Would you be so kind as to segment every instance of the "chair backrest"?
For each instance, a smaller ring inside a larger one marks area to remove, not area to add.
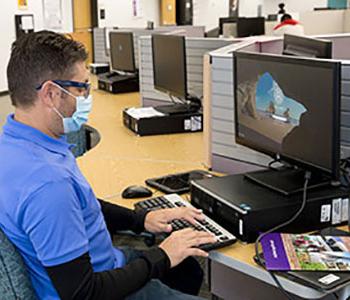
[[[67,135],[67,142],[75,145],[72,149],[72,151],[75,157],[77,157],[81,156],[87,151],[86,132],[85,125],[83,125],[78,131],[69,133]]]
[[[8,239],[0,228],[0,296],[1,299],[12,300],[38,300],[32,286],[31,282],[29,278],[27,270],[23,262],[22,258],[15,247]]]

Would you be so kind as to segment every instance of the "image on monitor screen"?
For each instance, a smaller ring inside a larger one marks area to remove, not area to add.
[[[315,59],[306,59],[260,54],[236,52],[235,57],[235,90],[236,142],[273,156],[278,155],[294,162],[316,167],[329,173],[333,173],[339,160],[339,138],[340,90],[340,66],[338,62],[328,62]]]
[[[158,90],[183,99],[186,99],[187,95],[187,82],[186,65],[185,42],[185,37],[173,35],[164,35],[158,34],[156,35],[152,35],[153,68],[154,74],[154,87]]]
[[[120,71],[127,72],[132,72],[132,73],[136,72],[134,53],[134,47],[133,36],[132,32],[116,32],[110,31],[110,37],[109,41],[110,45],[110,50],[111,70],[116,72]]]

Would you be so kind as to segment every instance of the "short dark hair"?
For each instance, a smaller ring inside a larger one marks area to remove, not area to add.
[[[12,103],[15,107],[28,107],[32,106],[36,98],[36,87],[45,81],[58,79],[65,80],[70,79],[73,74],[75,63],[87,60],[87,52],[83,44],[61,34],[45,30],[43,31],[35,32],[24,35],[17,40],[12,44],[11,55],[7,68],[8,87]]]
[[[289,14],[284,14],[281,18],[281,22],[285,22],[284,21],[292,19],[292,16]]]

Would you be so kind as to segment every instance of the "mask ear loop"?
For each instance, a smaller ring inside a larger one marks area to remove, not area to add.
[[[58,88],[62,91],[67,93],[69,95],[74,97],[74,95],[73,95],[55,83],[51,81],[49,81],[48,84],[51,84]],[[52,109],[55,111],[55,112],[62,120],[65,119],[65,118],[62,113],[60,113],[58,109],[53,105]]]

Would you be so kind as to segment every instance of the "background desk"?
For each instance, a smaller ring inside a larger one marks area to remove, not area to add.
[[[78,159],[78,163],[83,173],[91,185],[97,196],[117,204],[132,208],[136,200],[126,200],[121,198],[120,193],[126,187],[133,184],[144,185],[144,180],[148,178],[178,172],[187,171],[193,169],[203,169],[204,153],[203,133],[180,134],[144,137],[138,137],[122,125],[122,110],[126,107],[139,106],[139,93],[119,95],[114,95],[95,90],[93,110],[89,119],[89,124],[98,130],[102,138],[98,145],[82,157]],[[212,293],[226,299],[236,299],[245,300],[284,299],[279,291],[270,285],[274,285],[268,273],[256,265],[252,259],[254,252],[253,245],[245,245],[238,243],[218,251],[212,251],[210,255],[210,266],[209,279]],[[310,299],[322,298],[324,294],[286,279],[282,279],[282,284],[291,291]],[[333,295],[325,299],[335,299]]]
[[[109,198],[114,195],[111,200],[117,200],[120,192],[126,187],[133,184],[144,185],[147,178],[196,169],[203,169],[203,133],[179,134],[144,137],[139,137],[122,125],[122,110],[127,107],[139,106],[139,93],[119,95],[110,94],[96,90],[92,93],[94,97],[93,109],[88,124],[97,129],[102,137],[98,145],[78,160],[78,164],[98,197]],[[122,200],[122,205],[129,206],[132,201]]]

